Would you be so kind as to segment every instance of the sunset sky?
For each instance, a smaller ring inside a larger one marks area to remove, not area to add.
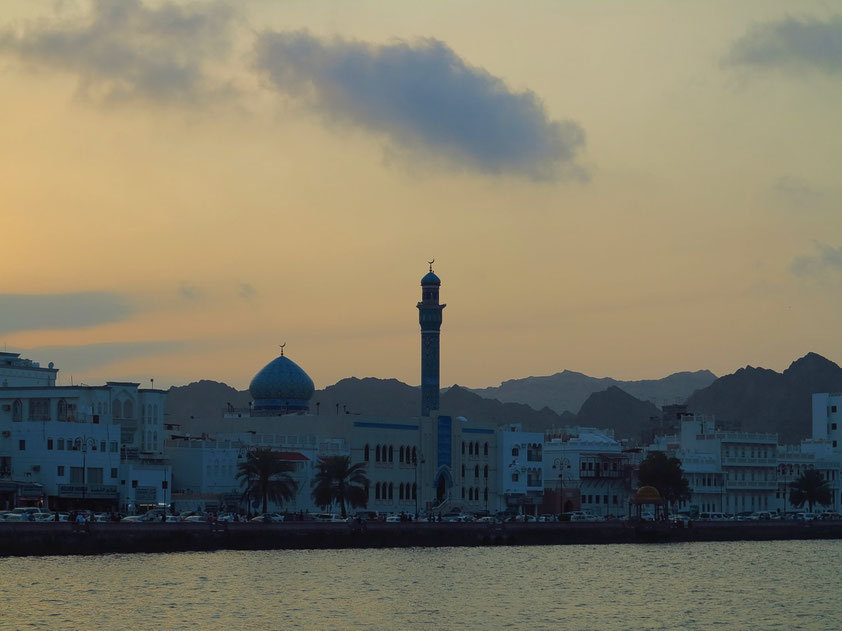
[[[477,387],[566,369],[622,379],[659,378],[676,371],[708,368],[720,376],[747,364],[781,370],[810,350],[842,362],[842,6],[822,1],[427,1],[261,0],[206,2],[4,0],[0,6],[0,205],[4,255],[0,284],[0,347],[61,368],[60,384],[130,379],[162,388],[212,378],[242,389],[285,341],[286,351],[322,388],[348,376],[394,377],[413,385],[420,382],[419,283],[432,257],[443,286],[442,383]]]

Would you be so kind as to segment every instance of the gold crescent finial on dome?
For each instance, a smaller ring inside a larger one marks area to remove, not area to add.
[[[284,344],[279,345],[280,349],[281,357],[285,356],[284,355],[284,348],[286,345],[286,343],[282,343]]]
[[[432,272],[432,265],[435,261],[435,259],[430,260],[432,261],[428,261],[429,269],[430,272]]]

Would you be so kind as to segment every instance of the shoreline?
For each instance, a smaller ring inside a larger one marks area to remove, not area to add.
[[[526,545],[624,544],[723,541],[757,541],[823,539],[842,539],[842,522],[695,522],[688,528],[670,527],[666,524],[615,522],[593,523],[504,523],[500,524],[407,522],[396,524],[369,521],[361,524],[298,522],[272,524],[232,523],[210,525],[201,523],[91,523],[86,530],[78,532],[71,523],[0,523],[0,557],[232,550],[319,549],[364,549],[379,548]]]

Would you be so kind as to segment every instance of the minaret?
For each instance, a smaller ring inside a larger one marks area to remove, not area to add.
[[[440,279],[434,274],[432,268],[434,260],[429,262],[429,272],[421,279],[422,295],[422,301],[417,304],[419,311],[419,321],[421,329],[421,416],[429,416],[432,411],[439,409],[440,376],[440,330],[442,322],[442,310],[447,305],[439,304],[439,290],[441,283]]]

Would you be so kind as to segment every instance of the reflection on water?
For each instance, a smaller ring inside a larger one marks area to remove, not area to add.
[[[842,614],[838,594],[842,544],[835,541],[796,541],[580,546],[309,551],[221,552],[0,559],[0,628],[7,629],[288,629],[563,629],[842,629]]]

